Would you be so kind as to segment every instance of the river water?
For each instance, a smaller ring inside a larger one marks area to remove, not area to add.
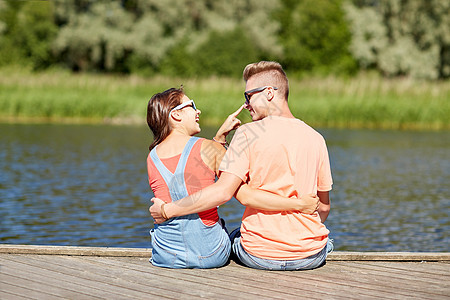
[[[153,225],[147,209],[152,195],[148,185],[146,170],[146,158],[151,137],[148,128],[141,126],[76,125],[22,125],[0,124],[0,243],[22,244],[128,247],[150,247],[149,230]],[[450,223],[449,219],[450,203],[450,132],[416,132],[357,130],[318,129],[326,139],[331,161],[334,184],[331,193],[332,209],[326,224],[335,242],[336,250],[355,251],[450,251]],[[220,214],[226,220],[229,230],[239,226],[243,208],[235,199],[220,207]],[[199,135],[210,138],[213,134],[213,128],[208,128]]]

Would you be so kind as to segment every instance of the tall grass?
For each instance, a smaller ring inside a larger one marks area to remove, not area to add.
[[[201,119],[202,125],[218,125],[230,113],[239,107],[243,102],[244,81],[227,78],[188,79],[160,77],[146,78],[135,76],[123,76],[88,74],[75,74],[58,70],[35,74],[22,69],[0,69],[0,120],[16,122],[112,122],[145,124],[146,105],[149,98],[155,93],[183,84],[189,97],[193,98],[202,111]],[[299,80],[291,79],[289,103],[294,115],[311,125],[323,127],[343,127],[405,129],[450,129],[450,82],[422,82],[405,79],[384,79],[374,75],[364,74],[354,78],[314,78]],[[245,122],[250,121],[249,113],[243,112],[240,117]]]
[[[416,81],[409,79],[385,79],[368,74],[345,80],[333,78],[304,80],[298,83],[291,84],[292,96],[290,101],[292,110],[302,116],[305,121],[328,127],[356,127],[402,129],[450,129],[450,82],[434,82]]]

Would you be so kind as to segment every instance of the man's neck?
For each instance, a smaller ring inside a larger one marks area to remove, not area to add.
[[[268,116],[276,116],[288,118],[295,118],[295,117],[291,112],[288,105],[287,101],[284,100],[280,103],[275,102],[271,103],[271,107],[269,108],[269,112]]]

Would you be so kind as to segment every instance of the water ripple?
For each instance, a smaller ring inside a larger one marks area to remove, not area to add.
[[[153,226],[148,212],[149,200],[152,196],[148,184],[145,164],[150,136],[145,127],[69,125],[0,125],[1,136],[0,169],[0,243],[126,247],[149,247],[149,229]],[[360,251],[449,251],[450,229],[448,214],[450,207],[450,150],[450,132],[408,132],[328,129],[321,131],[327,141],[331,160],[334,183],[331,194],[332,210],[326,223],[329,228],[337,250]],[[220,207],[220,214],[226,220],[229,231],[238,227],[244,208],[234,199]],[[212,136],[212,128],[201,132],[206,136]]]

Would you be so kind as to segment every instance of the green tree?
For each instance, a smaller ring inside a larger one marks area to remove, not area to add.
[[[54,49],[57,55],[67,63],[73,70],[93,70],[124,71],[124,63],[133,49],[134,41],[131,34],[133,28],[134,22],[133,16],[125,11],[118,2],[100,2],[90,5],[86,12],[70,15],[67,24],[62,26],[54,45]],[[60,6],[66,4],[59,3]]]
[[[216,74],[226,76],[241,76],[244,67],[250,62],[254,62],[258,58],[257,54],[257,50],[253,45],[245,33],[240,27],[236,27],[233,31],[222,32],[222,33],[214,31],[211,32],[209,37],[197,50],[194,54],[194,60],[197,67],[197,74],[202,75]]]
[[[17,20],[17,15],[19,10],[23,3],[19,2],[7,1],[0,1],[0,66],[13,62],[18,63],[23,56],[21,52],[22,51],[20,47],[16,47],[14,39],[13,39],[16,28]]]
[[[270,18],[270,12],[279,6],[277,1],[264,0],[226,1],[228,0],[208,1],[179,0],[170,3],[153,0],[145,2],[143,18],[154,16],[160,23],[164,31],[160,40],[164,40],[165,54],[157,65],[161,73],[168,74],[174,74],[180,76],[207,76],[212,74],[221,75],[236,75],[241,73],[244,66],[248,63],[259,58],[282,54],[282,47],[278,44],[276,34],[279,27],[276,21]]]
[[[177,44],[170,48],[164,58],[161,62],[160,67],[161,74],[180,77],[191,77],[197,75],[197,71],[195,63],[193,63],[194,59],[194,54],[192,54],[187,50],[189,46],[189,39],[183,39]]]
[[[377,68],[383,73],[390,76],[405,75],[420,78],[434,79],[441,78],[449,78],[450,72],[450,2],[438,0],[389,0],[363,1],[359,0],[346,5],[347,16],[351,22],[352,39],[351,50],[363,68]]]
[[[305,72],[317,71],[326,73],[331,72],[337,73],[354,71],[356,66],[350,54],[349,47],[351,39],[350,32],[343,11],[341,1],[321,0],[304,0],[298,1],[284,0],[282,8],[275,14],[275,18],[279,20],[282,27],[280,31],[280,37],[285,50],[283,62],[287,69],[299,72]]]
[[[54,49],[59,58],[75,70],[95,70],[137,72],[144,70],[148,73],[155,72],[185,74],[205,74],[204,66],[209,64],[204,54],[206,50],[215,46],[207,44],[207,40],[227,38],[227,49],[220,49],[220,55],[227,56],[224,51],[232,51],[237,55],[234,61],[241,61],[235,49],[245,49],[244,53],[257,52],[258,56],[246,54],[245,59],[278,55],[282,53],[282,47],[277,42],[278,23],[270,18],[270,12],[277,8],[277,1],[265,0],[219,0],[215,1],[205,0],[196,1],[192,0],[130,0],[99,2],[84,0],[74,0],[62,1],[55,1],[56,9],[56,23],[62,27],[54,44]],[[220,68],[208,68],[216,74],[228,73]],[[211,60],[216,56],[209,51]],[[237,39],[229,39],[232,35]],[[181,61],[184,57],[186,61]]]
[[[29,63],[36,69],[48,67],[52,63],[51,44],[57,33],[57,28],[53,21],[53,4],[49,2],[31,1],[27,2],[3,1],[0,4],[0,31],[2,34],[0,38],[0,64],[13,63]]]

